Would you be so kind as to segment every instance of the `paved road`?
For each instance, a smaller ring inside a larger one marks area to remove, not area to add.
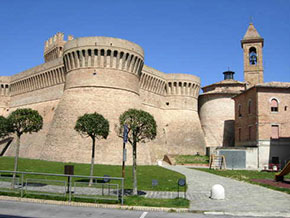
[[[58,205],[53,205],[33,203],[18,202],[10,201],[6,201],[0,200],[0,218],[5,218],[3,217],[12,218],[51,218],[55,217],[60,218],[77,218],[84,217],[88,218],[92,217],[97,218],[157,218],[219,218],[232,218],[236,216],[216,215],[209,215],[189,213],[176,213],[154,212],[135,211],[129,210],[107,209],[96,208],[86,207],[78,207]]]
[[[187,195],[194,194],[195,198],[191,200],[190,209],[198,211],[221,211],[233,214],[245,214],[271,216],[277,216],[290,217],[290,195],[288,194],[276,191],[259,186],[246,183],[215,175],[200,171],[187,168],[183,166],[164,166],[165,168],[173,170],[183,174],[186,176],[188,187]],[[211,187],[215,184],[220,184],[225,187],[226,200],[213,200],[209,198]]]

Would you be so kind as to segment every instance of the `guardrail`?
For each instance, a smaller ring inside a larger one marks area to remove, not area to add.
[[[83,198],[99,200],[113,200],[120,201],[122,205],[124,201],[124,178],[120,177],[116,177],[104,176],[103,177],[97,176],[69,175],[63,174],[41,173],[32,172],[10,171],[0,170],[0,191],[3,192],[19,194],[21,198],[28,194],[37,195],[43,195],[58,196],[66,198],[70,201],[74,198]],[[90,186],[89,181],[92,178],[94,182]],[[13,174],[16,173],[16,176],[13,180]],[[116,181],[115,183],[111,181]],[[50,177],[51,179],[47,179]]]

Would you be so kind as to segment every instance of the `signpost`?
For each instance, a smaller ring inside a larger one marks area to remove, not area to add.
[[[65,165],[64,168],[64,174],[67,175],[74,175],[74,166],[72,165]],[[68,180],[67,193],[69,193],[71,189],[71,176],[68,176]]]
[[[122,177],[125,178],[125,164],[127,153],[125,146],[128,140],[128,128],[126,124],[124,125],[123,138],[123,156],[122,171]]]

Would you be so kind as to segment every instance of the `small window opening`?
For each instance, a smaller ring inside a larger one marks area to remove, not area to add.
[[[276,99],[272,99],[271,102],[271,112],[278,112],[278,101]]]
[[[252,47],[251,47],[249,51],[249,61],[250,65],[256,65],[257,63],[257,57],[256,48]]]
[[[286,106],[285,105],[284,110],[287,111],[288,106]]]
[[[166,105],[169,106],[169,102],[166,102]]]
[[[238,116],[241,117],[242,117],[241,109],[241,105],[239,105],[238,108]]]
[[[251,114],[252,102],[253,101],[249,100],[248,105],[248,113]]]
[[[279,126],[277,125],[272,125],[271,127],[272,131],[271,138],[274,139],[278,139],[279,137]]]
[[[249,126],[248,132],[249,131],[248,135],[248,139],[251,140],[252,138],[252,126]]]
[[[95,73],[94,71],[93,75],[97,75],[96,71]]]
[[[238,131],[238,139],[240,143],[241,140],[241,128],[239,128]]]

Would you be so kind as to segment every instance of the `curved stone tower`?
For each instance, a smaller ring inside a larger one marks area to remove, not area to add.
[[[166,137],[166,146],[167,144],[169,154],[195,154],[197,153],[204,154],[205,150],[205,145],[204,136],[202,131],[197,108],[198,102],[197,104],[200,87],[200,79],[194,75],[182,74],[166,74],[167,84],[167,93],[165,105],[165,112],[164,119],[165,125],[164,130]]]
[[[143,65],[144,53],[141,47],[129,41],[115,38],[103,37],[85,37],[75,39],[67,42],[64,47],[63,59],[66,72],[66,80],[64,92],[57,108],[49,131],[46,140],[43,153],[42,158],[56,161],[89,162],[91,155],[91,139],[81,137],[73,128],[78,117],[86,113],[91,113],[96,112],[101,114],[110,122],[110,133],[108,139],[96,142],[96,163],[110,164],[115,163],[121,163],[122,157],[122,140],[118,138],[115,132],[115,126],[118,122],[119,115],[130,108],[140,108],[141,104],[139,96],[139,79]],[[143,157],[146,158],[146,151],[138,150],[143,153]]]
[[[234,72],[230,71],[226,71],[224,74],[224,80],[207,86],[203,87],[203,93],[199,97],[199,114],[202,127],[205,135],[206,147],[217,148],[215,147],[230,146],[234,146],[234,121],[235,117],[234,112],[235,110],[234,101],[232,97],[240,93],[246,88],[246,83],[234,80]]]

